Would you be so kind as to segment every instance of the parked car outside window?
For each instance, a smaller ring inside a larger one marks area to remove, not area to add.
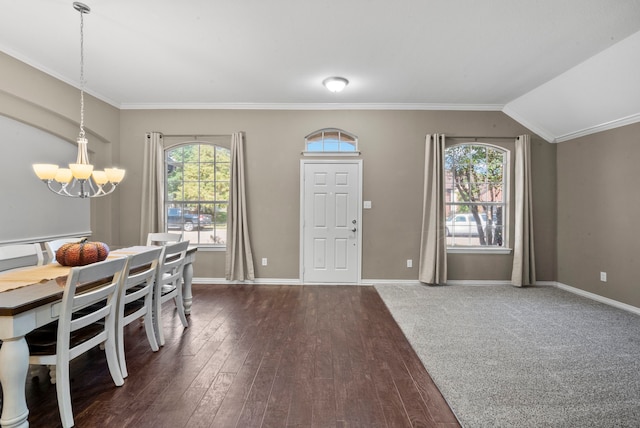
[[[184,211],[180,208],[167,208],[167,229],[182,229],[186,231],[190,231],[198,229],[212,228],[212,216],[209,214],[195,214]]]
[[[478,225],[472,213],[458,213],[447,218],[445,223],[447,236],[478,236]],[[486,229],[486,220],[487,218],[486,213],[479,213],[483,234]]]

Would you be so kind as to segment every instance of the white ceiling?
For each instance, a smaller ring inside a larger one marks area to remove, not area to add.
[[[614,123],[640,121],[640,0],[467,0],[445,1],[409,0],[186,0],[84,0],[93,9],[85,18],[85,73],[87,92],[120,108],[366,108],[502,110],[550,141],[558,141],[598,130]],[[75,86],[79,86],[79,14],[72,6],[72,0],[0,0],[0,50]],[[331,74],[346,77],[351,83],[341,94],[329,93],[320,82]]]

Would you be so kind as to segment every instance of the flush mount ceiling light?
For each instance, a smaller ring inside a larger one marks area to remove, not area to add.
[[[349,82],[346,78],[340,77],[327,77],[322,83],[329,91],[334,92],[340,92],[347,86]]]
[[[113,192],[118,184],[123,180],[126,170],[115,168],[107,168],[103,171],[94,171],[94,166],[89,161],[87,146],[88,142],[85,136],[84,123],[84,34],[84,24],[83,15],[90,13],[90,8],[85,4],[78,2],[74,2],[72,7],[80,13],[80,132],[77,139],[78,150],[76,163],[69,164],[69,168],[61,168],[53,164],[34,164],[33,169],[37,176],[47,185],[50,190],[58,195],[77,198],[87,198],[104,196]]]

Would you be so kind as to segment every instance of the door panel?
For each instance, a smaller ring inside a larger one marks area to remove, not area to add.
[[[314,238],[313,253],[314,254],[313,261],[313,268],[316,270],[323,270],[327,268],[326,261],[326,253],[327,255],[326,246],[326,239],[322,239]]]
[[[359,278],[360,254],[359,225],[360,213],[359,209],[360,177],[360,163],[303,163],[302,226],[302,268],[303,282],[314,282],[358,283]]]

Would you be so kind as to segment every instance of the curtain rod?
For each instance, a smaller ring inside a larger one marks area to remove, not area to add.
[[[445,134],[445,138],[458,139],[475,139],[473,140],[482,139],[507,139],[514,140],[518,137],[493,136],[450,136]]]

